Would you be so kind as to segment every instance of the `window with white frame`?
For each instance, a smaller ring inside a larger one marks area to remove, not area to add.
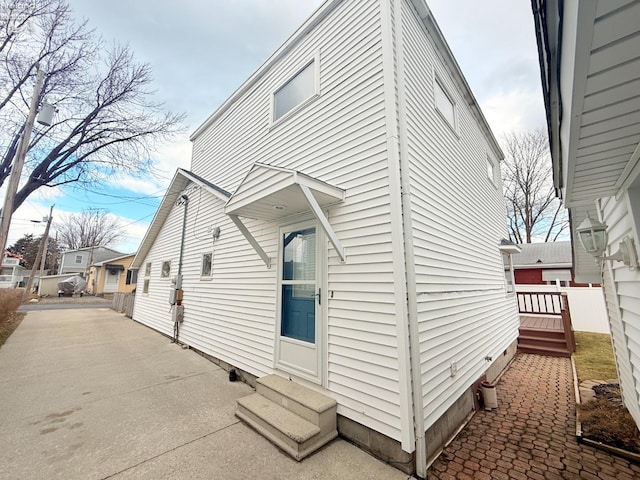
[[[495,187],[496,183],[496,170],[495,165],[493,161],[490,156],[487,155],[487,175],[489,179],[494,185]]]
[[[75,263],[77,264],[81,264],[83,260],[83,256],[81,255],[76,255],[75,258]]]
[[[151,271],[151,262],[147,262],[145,268],[145,276],[143,286],[143,293],[148,295],[149,291],[149,287]]]
[[[512,255],[507,253],[503,253],[504,275],[505,282],[505,286],[507,294],[513,294],[515,291],[514,268],[513,267]]]
[[[316,60],[314,59],[298,72],[273,94],[273,121],[275,122],[316,94]]]
[[[434,83],[434,90],[435,106],[440,113],[455,131],[455,105],[450,96],[441,84],[437,77]]]
[[[206,278],[210,278],[212,275],[212,263],[213,255],[210,251],[209,253],[204,253],[202,256],[201,277]]]
[[[161,271],[161,278],[169,278],[171,273],[171,261],[164,261],[162,262]]]
[[[134,285],[138,282],[137,281],[138,270],[127,270],[125,285]]]

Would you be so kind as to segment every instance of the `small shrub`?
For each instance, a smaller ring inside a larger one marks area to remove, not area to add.
[[[0,289],[0,346],[3,345],[7,338],[10,336],[20,323],[25,314],[17,311],[22,302],[23,290],[19,289]]]
[[[18,308],[22,303],[23,289],[0,289],[0,317],[5,316],[10,313],[16,312]]]

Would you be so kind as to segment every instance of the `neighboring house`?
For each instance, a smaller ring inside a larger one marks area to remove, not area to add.
[[[424,0],[333,0],[325,2],[193,135],[192,171],[178,169],[130,268],[140,268],[133,318],[173,338],[176,329],[168,306],[175,287],[182,282],[184,319],[177,340],[256,378],[275,373],[337,400],[339,433],[402,468],[424,477],[427,463],[474,409],[474,387],[483,378],[493,381],[515,353],[519,321],[513,292],[508,292],[501,255],[518,250],[512,245],[499,246],[507,231],[500,172],[501,151]]]
[[[636,422],[640,426],[640,272],[636,259],[640,242],[640,99],[640,21],[640,1],[587,1],[533,0],[533,6],[551,146],[555,186],[558,195],[570,210],[574,257],[575,277],[577,281],[603,283],[614,348],[624,402]],[[581,245],[577,232],[588,215],[592,223],[599,222],[606,224],[605,254],[612,257],[619,249],[627,254],[625,261],[601,258],[598,262]]]
[[[570,241],[558,241],[554,242],[522,244],[518,245],[522,251],[512,255],[513,264],[516,284],[537,285],[556,285],[562,287],[588,286],[588,284],[576,283],[573,274],[572,247]]]
[[[93,247],[87,247],[79,249],[63,251],[58,273],[61,274],[74,273],[78,273],[83,275],[87,273],[91,264],[115,257],[124,255],[123,253],[104,247],[97,246]]]
[[[128,293],[135,289],[137,280],[137,270],[129,270],[130,265],[134,257],[134,254],[129,254],[112,258],[98,262],[94,262],[90,269],[89,275],[87,281],[87,292],[96,295],[119,292]]]
[[[22,257],[11,253],[12,252],[5,251],[3,255],[2,262],[0,269],[0,288],[14,288],[20,286],[24,286],[30,274],[30,270],[26,269],[20,265]]]

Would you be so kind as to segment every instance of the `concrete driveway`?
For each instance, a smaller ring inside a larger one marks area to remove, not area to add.
[[[0,479],[72,478],[83,479],[177,478],[202,479],[407,479],[406,475],[377,460],[345,441],[338,439],[298,464],[234,417],[235,400],[253,390],[243,383],[230,383],[224,371],[192,351],[180,348],[161,335],[106,308],[29,311],[23,322],[0,350]]]

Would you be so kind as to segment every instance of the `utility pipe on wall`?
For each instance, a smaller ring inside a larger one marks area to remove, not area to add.
[[[186,194],[181,195],[176,203],[178,205],[184,205],[183,217],[180,248],[178,269],[175,287],[177,289],[181,288],[182,280],[182,267],[183,263],[185,239],[189,198]],[[179,336],[179,326],[180,322],[178,316],[174,310],[174,335],[173,342],[178,344]],[[174,304],[171,309],[175,309],[177,308]]]

